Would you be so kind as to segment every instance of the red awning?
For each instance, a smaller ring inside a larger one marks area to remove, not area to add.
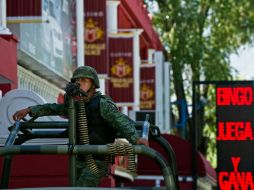
[[[159,36],[153,28],[151,19],[149,17],[149,13],[145,7],[143,2],[139,0],[134,0],[130,1],[126,0],[121,0],[121,3],[118,10],[119,10],[119,14],[118,19],[119,17],[118,25],[119,29],[134,28],[141,28],[145,31],[141,34],[144,35],[145,40],[144,38],[142,41],[142,37],[141,39],[141,43],[143,40],[148,43],[148,48],[152,48],[158,50],[162,50],[163,48],[162,44],[159,38]]]

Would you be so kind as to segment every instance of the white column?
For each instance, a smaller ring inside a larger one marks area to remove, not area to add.
[[[133,110],[138,111],[140,110],[140,66],[141,62],[140,53],[140,46],[139,37],[140,35],[143,31],[143,29],[134,29],[136,30],[132,30],[134,34],[133,43],[134,47],[133,48],[134,68],[134,103]]]
[[[106,3],[106,8],[107,24],[107,30],[108,32],[112,32],[116,33],[118,28],[118,15],[117,8],[120,3],[120,1],[118,0],[107,0]]]
[[[155,75],[156,79],[155,87],[156,89],[156,125],[160,127],[161,132],[164,132],[164,122],[163,103],[164,105],[163,98],[163,55],[161,51],[156,51],[154,56],[154,60],[156,67]]]
[[[99,91],[103,94],[105,95],[106,90],[105,79],[106,78],[99,78],[99,82],[100,86]]]
[[[76,3],[76,17],[77,25],[76,23],[77,29],[76,27],[77,33],[77,66],[83,66],[85,64],[84,61],[85,57],[84,56],[85,47],[84,42],[85,44],[84,37],[84,1],[82,0],[77,0]]]
[[[171,133],[171,125],[170,127],[171,121],[171,111],[170,92],[170,68],[171,66],[169,62],[165,62],[164,65],[164,130]]]
[[[148,49],[148,64],[152,64],[153,62],[153,58],[155,50],[153,49]]]
[[[6,20],[6,9],[7,11],[6,4],[6,0],[0,0],[0,34],[11,34],[11,33],[7,27]]]
[[[128,106],[122,106],[121,108],[121,112],[126,115],[128,116]]]

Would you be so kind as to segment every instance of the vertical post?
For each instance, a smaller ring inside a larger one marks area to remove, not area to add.
[[[164,90],[166,90],[163,86],[163,77],[164,73],[163,68],[164,60],[162,51],[156,51],[154,55],[154,61],[156,66],[155,69],[155,78],[156,104],[155,109],[156,107],[156,120],[155,124],[159,127],[162,132],[164,132],[164,128],[163,130],[164,124],[164,109],[163,111],[164,103],[163,99],[164,97]]]
[[[164,94],[164,105],[163,103],[164,109],[164,123],[163,130],[166,131],[170,131],[168,132],[172,133],[171,120],[171,106],[170,99],[171,101],[170,94],[170,64],[169,62],[165,62],[164,65]]]
[[[76,113],[74,99],[71,97],[70,97],[68,110],[69,122],[68,132],[69,142],[69,149],[73,149],[76,144]],[[69,165],[69,176],[70,186],[76,186],[76,176],[77,178],[76,169],[76,154],[72,154],[71,156],[70,154]]]
[[[128,115],[128,106],[122,106],[121,109],[122,107],[121,111],[123,114]]]
[[[103,94],[105,95],[106,91],[106,89],[105,78],[99,78],[99,82],[100,86],[99,91]]]
[[[140,68],[141,61],[140,58],[140,46],[139,37],[140,35],[143,31],[143,29],[135,29],[137,30],[133,30],[134,35],[133,42],[134,47],[133,48],[134,69],[134,103],[133,110],[138,111],[139,111],[140,103]]]
[[[0,34],[11,34],[8,28],[7,29],[6,14],[6,0],[0,0]]]
[[[85,65],[84,61],[85,57],[85,53],[84,55],[85,49],[84,32],[84,1],[82,0],[77,0],[76,3],[76,17],[77,25],[76,23],[77,29],[76,28],[77,32],[77,67]]]
[[[118,0],[107,0],[106,3],[106,12],[107,16],[106,14],[107,22],[107,31],[109,32],[116,33],[118,29],[118,15],[117,8],[120,3],[120,1]]]
[[[196,190],[197,188],[197,162],[196,158],[197,150],[197,140],[196,123],[196,84],[198,84],[194,81],[192,84],[192,129],[191,127],[192,135],[192,167],[193,185],[193,190]]]
[[[148,64],[153,64],[154,63],[154,59],[153,61],[155,50],[153,49],[148,49]]]

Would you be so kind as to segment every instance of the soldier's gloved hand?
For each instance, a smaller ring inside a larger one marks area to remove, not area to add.
[[[16,113],[12,116],[14,121],[16,121],[20,120],[25,117],[28,113],[30,113],[31,110],[28,108],[24,108],[26,109],[22,109],[16,112],[14,112]]]
[[[80,88],[80,84],[77,82],[70,82],[66,85],[65,89],[67,97],[68,96],[74,96],[72,97],[77,96],[88,96],[86,92],[81,89]]]
[[[144,145],[148,147],[149,147],[149,143],[148,140],[147,140],[143,138],[139,138],[136,143],[138,145]]]
[[[80,84],[76,82],[70,82],[66,85],[65,89],[66,93],[66,95],[71,96],[78,96],[80,93]]]

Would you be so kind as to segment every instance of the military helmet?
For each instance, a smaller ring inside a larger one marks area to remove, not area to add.
[[[94,83],[96,88],[99,88],[100,87],[99,83],[99,79],[97,73],[95,69],[89,66],[81,66],[79,67],[75,70],[71,79],[72,81],[79,78],[84,77],[84,78],[88,78],[92,79]]]

